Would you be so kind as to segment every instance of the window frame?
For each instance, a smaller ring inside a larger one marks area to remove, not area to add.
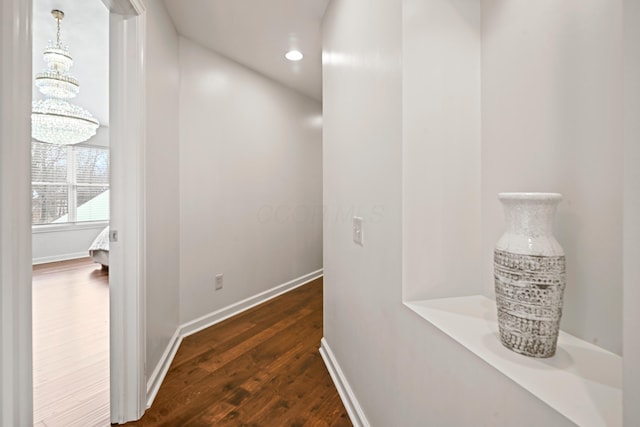
[[[98,186],[98,184],[89,184],[77,183],[77,178],[76,151],[72,148],[77,147],[106,150],[109,154],[109,162],[110,162],[111,153],[108,146],[80,143],[66,146],[67,150],[66,184],[60,183],[51,183],[51,185],[66,185],[67,189],[67,202],[68,204],[67,213],[69,221],[62,223],[32,224],[32,233],[60,232],[73,230],[105,228],[110,222],[110,218],[106,220],[77,221],[77,193],[78,187],[85,187]],[[31,187],[33,192],[33,170],[31,173]],[[109,171],[109,191],[111,188],[110,169]],[[32,139],[31,144],[36,143],[43,143]],[[48,185],[48,183],[42,183],[41,184]],[[33,200],[31,204],[33,210]]]

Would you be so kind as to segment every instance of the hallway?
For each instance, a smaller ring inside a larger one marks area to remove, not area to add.
[[[319,279],[184,339],[175,357],[168,373],[152,406],[140,421],[126,424],[132,426],[158,426],[162,425],[183,426],[351,426],[349,418],[321,358],[318,349],[323,331],[323,290],[322,279]]]

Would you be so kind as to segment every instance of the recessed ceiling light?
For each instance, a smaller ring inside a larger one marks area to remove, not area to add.
[[[285,54],[286,59],[290,60],[291,61],[298,61],[302,59],[303,58],[303,54],[300,52],[296,50],[291,50]]]

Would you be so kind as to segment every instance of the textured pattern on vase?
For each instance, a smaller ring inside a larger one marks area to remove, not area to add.
[[[496,300],[498,311],[499,329],[501,341],[504,346],[518,353],[534,357],[552,357],[555,353],[560,320],[562,312],[563,295],[566,284],[565,273],[565,256],[550,257],[525,255],[496,250],[494,254],[494,271]]]

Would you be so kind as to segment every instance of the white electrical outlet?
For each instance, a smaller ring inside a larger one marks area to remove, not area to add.
[[[219,290],[223,289],[223,274],[219,274],[215,276],[215,290]]]
[[[364,246],[363,229],[363,218],[361,217],[353,217],[353,241],[357,244]]]

